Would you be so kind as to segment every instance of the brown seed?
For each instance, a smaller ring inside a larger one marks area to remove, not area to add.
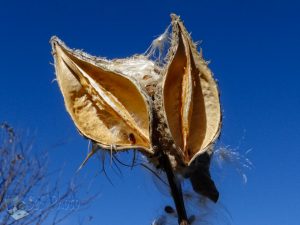
[[[128,135],[128,139],[132,145],[136,143],[136,141],[135,137],[133,133],[131,133]]]

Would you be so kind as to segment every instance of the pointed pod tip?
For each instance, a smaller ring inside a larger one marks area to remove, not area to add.
[[[50,42],[52,49],[52,54],[53,56],[56,55],[56,54],[59,49],[62,50],[68,50],[68,48],[63,41],[56,36],[52,36],[50,40]]]
[[[178,33],[182,33],[183,30],[185,30],[185,28],[183,24],[183,22],[180,17],[179,15],[173,13],[169,15],[172,17],[171,18],[171,22],[173,27],[173,30],[178,31]],[[176,31],[175,33],[177,33]]]
[[[56,36],[52,36],[50,39],[50,43],[52,47],[52,49],[55,53],[55,49],[57,45],[61,46],[65,46],[64,45],[63,41]]]
[[[178,14],[172,13],[171,12],[170,16],[173,22],[179,21],[180,20],[180,16],[176,15]]]
[[[53,36],[50,38],[50,42],[52,45],[58,43],[62,41],[56,36]]]

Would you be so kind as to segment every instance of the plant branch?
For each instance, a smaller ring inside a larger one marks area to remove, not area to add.
[[[158,157],[160,165],[164,170],[166,172],[171,192],[175,205],[178,216],[178,224],[181,225],[189,225],[188,221],[185,207],[183,197],[181,186],[177,178],[174,174],[169,157],[162,151],[159,157]]]

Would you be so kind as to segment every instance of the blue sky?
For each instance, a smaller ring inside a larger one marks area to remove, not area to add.
[[[7,121],[17,129],[28,129],[35,132],[36,149],[49,149],[52,168],[56,168],[65,163],[66,176],[71,175],[77,168],[86,154],[87,142],[79,135],[65,110],[63,100],[57,84],[51,81],[55,78],[49,41],[52,35],[56,35],[66,42],[72,48],[84,49],[88,53],[109,58],[120,58],[144,52],[156,36],[163,32],[170,21],[169,14],[173,12],[180,15],[195,41],[202,40],[202,47],[205,59],[211,61],[210,67],[218,80],[219,84],[224,115],[222,135],[218,146],[228,146],[242,153],[252,149],[247,156],[254,163],[254,169],[246,171],[248,178],[247,184],[243,184],[241,177],[232,170],[228,174],[221,170],[214,174],[221,196],[220,202],[230,212],[234,225],[299,225],[300,196],[299,155],[300,123],[300,63],[300,3],[290,0],[282,1],[239,1],[235,0],[225,1],[204,0],[184,1],[176,0],[160,1],[156,0],[144,1],[129,0],[125,1],[62,1],[58,0],[48,1],[2,1],[0,3],[1,82],[0,97],[2,103],[0,109],[0,121]],[[159,192],[152,183],[151,176],[141,168],[130,170],[124,169],[123,179],[111,173],[115,186],[111,186],[103,176],[98,177],[93,187],[101,190],[101,196],[88,212],[94,218],[88,224],[103,224],[114,225],[127,224],[134,225],[149,224],[159,213],[167,200]],[[84,172],[94,173],[99,167],[97,160],[91,160]],[[54,148],[55,144],[64,142],[58,147]]]

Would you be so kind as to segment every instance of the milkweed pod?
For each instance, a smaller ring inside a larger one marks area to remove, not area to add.
[[[148,55],[135,55],[126,59],[109,60],[93,57],[80,51],[73,51],[68,48],[56,37],[51,40],[54,54],[57,79],[65,101],[66,108],[79,131],[86,137],[92,140],[105,149],[110,149],[113,145],[116,150],[136,148],[147,154],[158,156],[159,151],[163,151],[168,154],[174,168],[180,170],[189,165],[193,167],[192,161],[205,152],[210,153],[213,144],[219,135],[221,124],[221,112],[218,88],[211,71],[196,48],[179,17],[172,14],[172,37],[169,38],[169,29],[157,39],[158,44],[152,44]],[[158,47],[159,53],[158,61],[165,49],[161,48],[171,39],[171,45],[166,58],[159,62],[151,58]],[[156,163],[155,156],[153,162]]]
[[[138,148],[144,152],[152,154],[150,139],[149,137],[151,116],[147,97],[140,89],[139,85],[133,80],[121,73],[114,72],[96,63],[102,60],[98,58],[96,60],[89,56],[78,51],[73,51],[67,48],[58,38],[54,37],[51,40],[55,62],[56,74],[59,85],[65,101],[66,108],[79,131],[86,137],[94,141],[103,148],[110,149],[110,146],[114,145],[116,150]]]
[[[200,154],[205,152],[214,142],[219,135],[221,124],[221,112],[218,88],[211,72],[206,63],[197,51],[192,41],[183,24],[176,15],[172,15],[173,37],[171,50],[172,53],[166,68],[163,84],[163,103],[165,115],[170,132],[177,147],[182,152],[184,163],[189,164]]]

